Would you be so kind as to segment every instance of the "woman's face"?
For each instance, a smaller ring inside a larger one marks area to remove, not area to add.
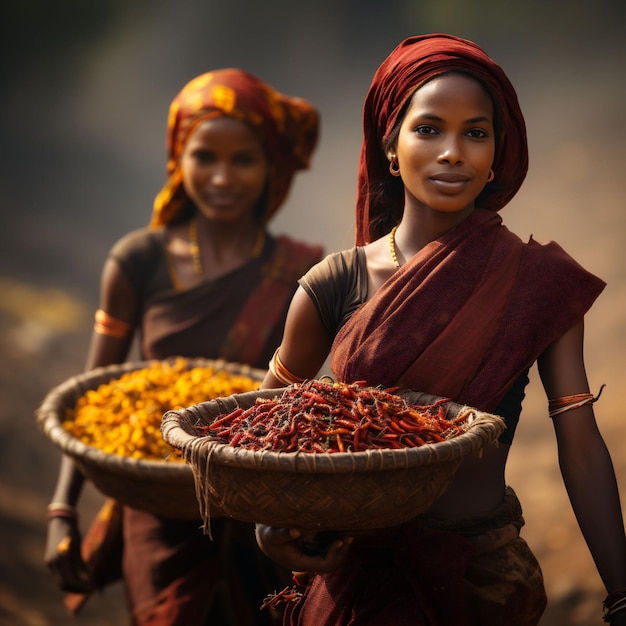
[[[473,208],[475,199],[487,183],[495,152],[495,140],[493,106],[491,98],[477,80],[461,74],[449,74],[431,80],[417,90],[413,96],[401,125],[396,145],[396,153],[405,190],[405,210],[413,206],[425,207],[439,212],[454,213]]]
[[[268,178],[269,166],[263,146],[251,128],[245,123],[230,117],[220,117],[202,122],[192,132],[186,142],[180,161],[183,183],[186,193],[201,213],[211,220],[226,221],[248,220],[253,215],[257,202],[265,190]]]

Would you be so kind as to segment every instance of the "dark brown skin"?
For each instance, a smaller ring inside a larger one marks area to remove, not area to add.
[[[424,246],[458,224],[474,210],[474,200],[487,181],[494,153],[493,104],[478,82],[466,77],[450,75],[435,79],[417,91],[408,110],[392,153],[397,156],[405,189],[405,210],[395,237],[398,259],[402,265]],[[612,591],[626,586],[626,542],[619,498],[612,462],[596,423],[592,406],[586,405],[553,417],[561,470],[573,509],[607,591]],[[487,513],[502,500],[505,487],[505,470],[509,445],[487,448],[480,459],[470,458],[464,461],[450,487],[427,513],[440,518]],[[303,378],[314,378],[327,357],[332,341],[324,328],[308,295],[300,288],[293,297],[280,350],[280,358],[289,371]],[[582,320],[547,348],[538,360],[539,373],[548,399],[589,391],[583,355],[584,324]],[[325,556],[303,556],[297,545],[306,536],[299,530],[257,525],[257,540],[264,552],[278,563],[293,570],[319,572],[332,571],[345,556],[351,537],[344,537],[333,543]],[[365,246],[370,298],[395,271],[389,249],[389,240],[386,236]],[[433,172],[445,172],[448,168],[463,172],[464,182],[442,186],[432,182]],[[282,387],[281,382],[268,372],[262,388]],[[616,615],[612,624],[626,625],[626,611]]]

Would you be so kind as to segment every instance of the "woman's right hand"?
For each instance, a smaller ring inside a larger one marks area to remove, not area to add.
[[[57,584],[62,591],[84,593],[92,591],[93,587],[86,567],[81,555],[81,536],[75,521],[62,518],[49,519],[47,541],[44,559]]]
[[[326,535],[329,540],[323,545],[323,549],[314,552],[309,549],[313,542],[318,543],[320,535],[297,528],[278,527],[256,524],[256,531],[257,542],[264,553],[276,563],[288,569],[295,571],[318,572],[328,572],[334,570],[344,558],[353,538],[346,535]]]

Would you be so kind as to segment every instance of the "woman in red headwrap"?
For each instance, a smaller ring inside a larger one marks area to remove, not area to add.
[[[156,198],[150,226],[125,235],[112,249],[102,272],[100,308],[97,312],[87,369],[124,361],[137,334],[143,359],[163,359],[171,356],[204,357],[264,367],[280,341],[286,312],[300,276],[322,257],[322,248],[268,233],[267,224],[286,199],[295,172],[307,168],[318,138],[318,113],[307,101],[281,94],[251,74],[237,69],[223,69],[200,75],[187,84],[170,104],[167,138],[167,182]],[[166,520],[125,506],[122,513],[108,501],[87,539],[104,551],[109,546],[111,521],[123,519],[123,573],[133,625],[178,626],[271,624],[276,617],[259,610],[264,597],[282,582],[278,568],[258,548],[251,525],[221,518],[212,521],[212,540],[202,533],[200,520]],[[95,586],[117,575],[111,558],[101,569],[101,580],[92,580],[82,560],[75,508],[85,478],[68,458],[64,458],[51,505],[46,560],[61,589],[74,593],[67,603],[75,610]]]
[[[524,523],[520,502],[505,480],[506,461],[521,410],[530,367],[537,361],[558,440],[560,465],[576,516],[609,593],[606,607],[613,624],[626,623],[626,542],[613,466],[595,421],[583,357],[583,317],[605,286],[554,243],[524,242],[505,227],[498,212],[516,194],[525,177],[528,163],[525,125],[514,88],[500,67],[476,44],[453,36],[436,34],[409,38],[398,46],[377,70],[364,105],[364,133],[357,193],[357,246],[328,257],[302,277],[288,314],[283,340],[271,363],[264,387],[276,387],[315,376],[329,352],[333,374],[340,381],[405,387],[445,397],[504,417],[507,427],[498,444],[463,462],[448,490],[422,516],[400,526],[338,538],[317,556],[300,550],[302,531],[257,525],[257,538],[264,551],[280,564],[299,572],[314,572],[303,581],[300,600],[288,604],[285,624],[306,626],[369,625],[537,625],[547,603],[540,566],[519,532]]]

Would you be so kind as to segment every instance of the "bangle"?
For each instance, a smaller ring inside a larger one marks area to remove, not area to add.
[[[123,339],[127,337],[131,334],[132,328],[131,324],[110,315],[101,309],[98,309],[95,314],[94,329],[96,333]]]
[[[282,362],[279,356],[279,346],[276,350],[268,365],[269,370],[279,381],[285,385],[299,384],[305,381],[305,379],[298,376],[289,371]]]
[[[608,595],[603,602],[604,616],[604,622],[610,622],[612,617],[617,613],[626,610],[626,586],[613,592]]]
[[[47,519],[62,518],[74,521],[78,521],[78,514],[76,509],[74,506],[59,502],[53,502],[47,506]]]
[[[48,520],[60,518],[76,523],[78,521],[78,517],[76,514],[72,514],[66,511],[49,511],[47,515]]]
[[[77,515],[76,507],[65,503],[59,502],[51,502],[47,508],[48,512],[61,511],[65,511],[71,514]]]
[[[598,401],[605,386],[604,383],[595,397],[592,393],[581,393],[548,400],[548,413],[550,418],[562,413],[575,409],[588,404],[593,404]]]

